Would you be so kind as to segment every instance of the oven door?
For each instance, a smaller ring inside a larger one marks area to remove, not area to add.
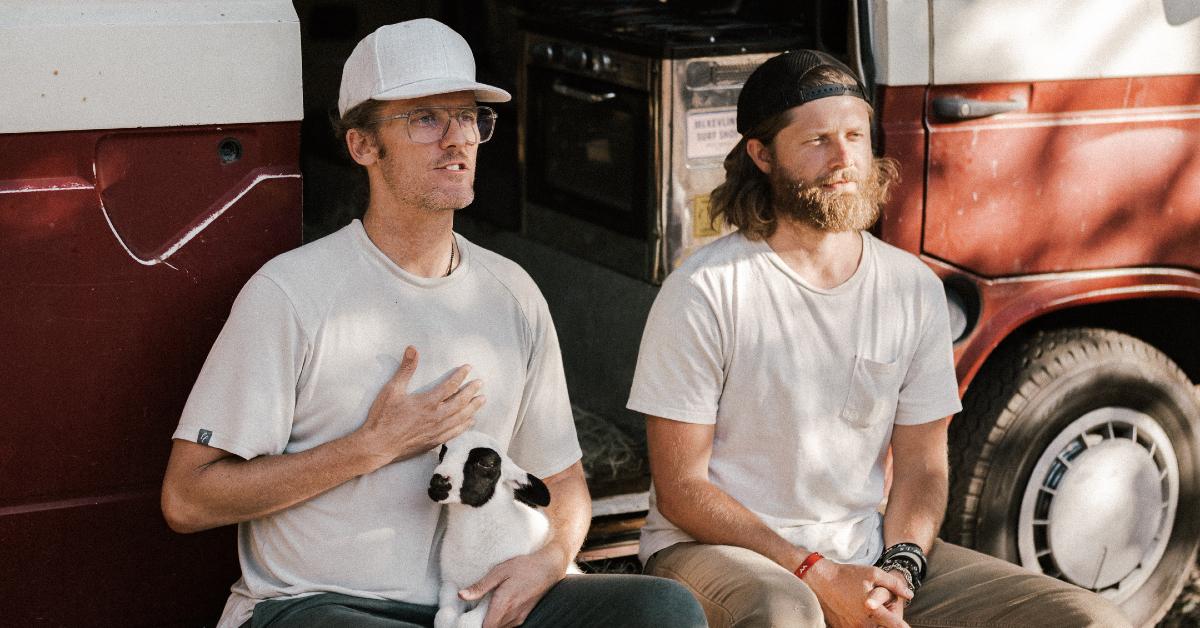
[[[653,143],[649,136],[651,124],[649,96],[646,92],[590,78],[531,66],[528,70],[528,123],[526,127],[526,197],[530,202],[641,241],[649,240],[653,224],[654,190],[652,165]]]

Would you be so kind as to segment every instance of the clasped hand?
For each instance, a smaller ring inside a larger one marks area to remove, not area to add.
[[[912,599],[912,594],[903,578],[871,566],[842,564],[827,559],[816,562],[809,571],[804,580],[815,593],[820,603],[827,623],[834,628],[852,628],[881,626],[887,628],[909,628],[903,618],[904,602]]]

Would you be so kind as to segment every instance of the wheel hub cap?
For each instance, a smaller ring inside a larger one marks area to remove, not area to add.
[[[1035,464],[1022,498],[1017,534],[1021,564],[1103,594],[1118,603],[1133,593],[1150,576],[1168,544],[1178,500],[1179,482],[1178,465],[1172,444],[1156,421],[1148,415],[1127,408],[1105,407],[1084,414],[1065,428],[1043,452]]]
[[[1110,439],[1086,450],[1073,460],[1051,503],[1048,527],[1049,546],[1063,575],[1072,581],[1086,584],[1092,589],[1106,588],[1115,584],[1136,568],[1153,544],[1158,531],[1162,507],[1159,471],[1146,450],[1134,442]]]

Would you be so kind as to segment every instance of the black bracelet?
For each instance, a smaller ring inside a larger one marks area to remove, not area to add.
[[[874,565],[886,571],[890,568],[903,567],[912,578],[912,584],[914,592],[919,589],[925,577],[927,568],[927,561],[919,545],[911,543],[897,543],[885,549],[884,553]]]

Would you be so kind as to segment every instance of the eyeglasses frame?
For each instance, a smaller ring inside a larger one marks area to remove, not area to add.
[[[398,119],[407,119],[412,115],[420,111],[431,110],[461,111],[474,110],[478,113],[486,112],[493,118],[493,131],[487,139],[479,139],[473,143],[480,144],[485,143],[491,139],[494,134],[495,125],[499,117],[497,112],[491,107],[480,105],[472,106],[429,106],[421,107],[402,113],[369,120],[365,124],[372,125]],[[437,142],[444,138],[450,129],[450,120],[458,122],[457,116],[451,116],[439,139],[424,143],[429,144]],[[406,129],[409,134],[409,140],[418,143],[412,136],[412,127],[406,125]]]

